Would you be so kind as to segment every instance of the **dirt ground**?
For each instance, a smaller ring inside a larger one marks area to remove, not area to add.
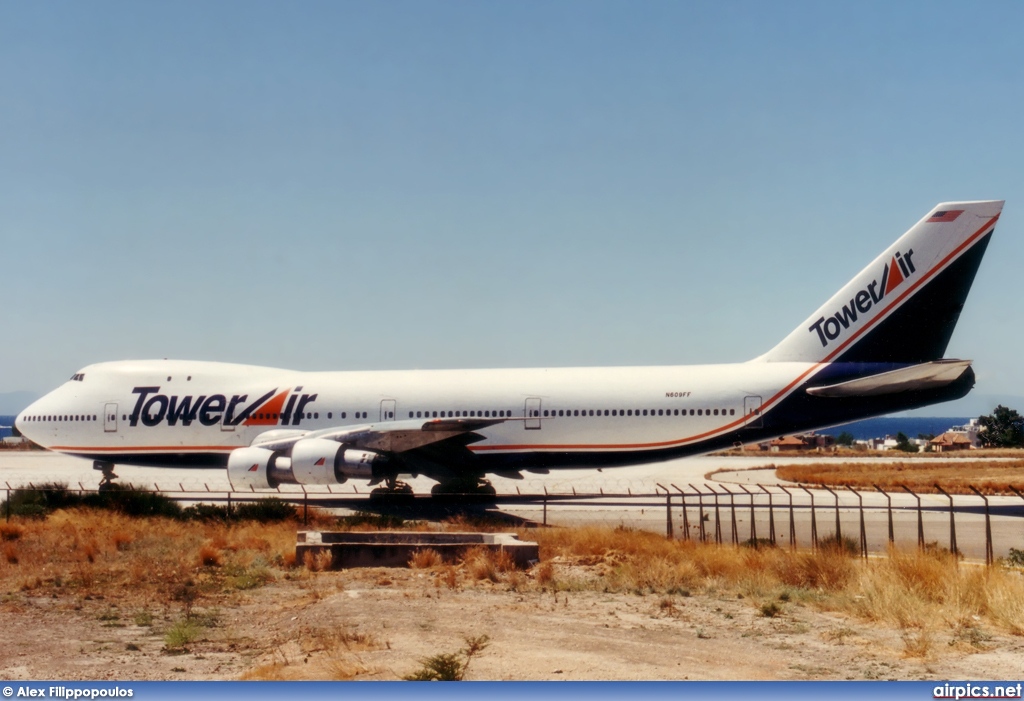
[[[1024,638],[993,632],[967,642],[941,630],[908,638],[897,629],[825,613],[795,602],[780,602],[780,615],[765,618],[759,605],[736,594],[642,595],[628,593],[515,591],[506,583],[466,583],[450,587],[442,570],[365,569],[295,575],[216,603],[198,601],[194,614],[207,624],[183,652],[167,651],[164,634],[182,610],[167,607],[147,621],[127,606],[97,596],[68,600],[8,594],[0,603],[0,678],[87,680],[333,679],[394,680],[417,671],[426,657],[459,651],[470,637],[489,636],[489,645],[471,660],[466,679],[481,680],[1016,679],[1024,675]],[[587,577],[586,566],[556,564],[564,569],[577,568],[579,576]]]

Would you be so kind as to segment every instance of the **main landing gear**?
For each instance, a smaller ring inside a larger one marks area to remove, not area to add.
[[[385,486],[374,488],[370,493],[370,498],[371,502],[403,503],[412,501],[414,498],[414,493],[412,487],[406,483],[399,480],[393,476],[385,479]]]
[[[102,479],[99,484],[98,491],[109,491],[115,488],[116,484],[112,481],[118,477],[114,472],[114,467],[113,463],[102,461],[94,461],[93,465],[93,469],[102,472]]]
[[[457,500],[464,499],[468,501],[492,501],[496,495],[496,491],[490,481],[481,477],[472,476],[466,478],[453,480],[436,484],[431,489],[431,493],[434,498],[439,497],[448,500]]]

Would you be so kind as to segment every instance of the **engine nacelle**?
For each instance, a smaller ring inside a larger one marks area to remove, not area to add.
[[[228,459],[228,478],[234,490],[275,489],[281,484],[319,485],[344,483],[349,478],[372,479],[375,465],[383,456],[376,452],[345,448],[343,444],[326,439],[313,438],[296,441],[290,457],[266,448],[256,447],[239,448],[231,452]]]
[[[264,448],[253,447],[235,449],[229,454],[227,470],[230,483],[235,490],[259,489],[275,489],[280,483],[292,483],[289,458]]]
[[[329,484],[344,483],[349,478],[373,478],[373,464],[383,456],[374,452],[347,448],[342,444],[328,439],[312,438],[297,441],[292,448],[291,459],[291,470],[294,481],[299,484]]]

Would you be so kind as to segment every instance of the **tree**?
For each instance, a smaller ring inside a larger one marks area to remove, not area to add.
[[[847,431],[842,431],[836,439],[836,444],[843,446],[849,447],[853,445],[855,439],[853,435]]]
[[[918,446],[910,442],[909,438],[903,432],[898,432],[896,438],[896,444],[895,449],[903,452],[914,453],[919,452]]]
[[[1020,447],[1024,446],[1024,418],[1015,410],[998,405],[991,415],[984,415],[979,418],[979,424],[981,428],[979,439],[984,447],[997,447],[1001,448]]]

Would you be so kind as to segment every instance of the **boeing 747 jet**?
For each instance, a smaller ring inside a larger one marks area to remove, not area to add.
[[[767,353],[744,363],[694,366],[349,372],[308,372],[188,360],[145,360],[99,363],[84,368],[17,416],[16,426],[26,437],[47,449],[90,459],[109,475],[114,465],[225,467],[235,490],[272,489],[282,484],[322,485],[365,479],[382,493],[408,493],[400,477],[424,475],[437,481],[434,493],[493,492],[486,476],[521,477],[523,472],[618,466],[669,460],[960,398],[975,385],[971,361],[943,357],[1002,208],[1003,201],[943,202],[927,214]]]

